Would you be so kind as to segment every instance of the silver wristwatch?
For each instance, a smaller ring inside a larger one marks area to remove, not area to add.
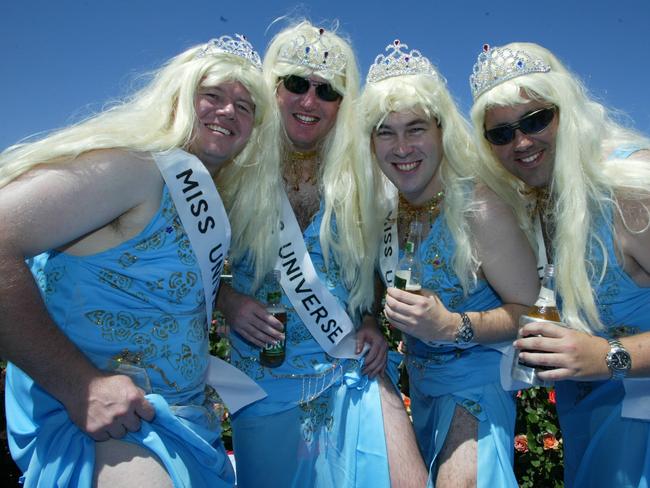
[[[456,331],[455,338],[455,342],[460,345],[464,345],[470,343],[474,337],[474,333],[471,320],[467,314],[460,311],[461,321]]]
[[[606,364],[612,374],[611,379],[616,380],[620,380],[624,379],[631,368],[632,361],[629,353],[617,339],[609,339],[610,349],[606,357]]]

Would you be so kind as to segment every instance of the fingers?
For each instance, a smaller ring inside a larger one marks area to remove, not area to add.
[[[362,373],[367,375],[372,378],[383,373],[386,366],[387,354],[387,344],[384,343],[380,345],[372,345],[365,357],[363,370],[362,368]]]
[[[141,419],[149,422],[152,421],[155,416],[155,410],[152,404],[145,398],[143,398],[142,402],[136,406],[135,410],[135,414]],[[134,430],[128,429],[130,431]]]
[[[537,322],[530,322],[521,327],[520,332],[520,337],[533,336],[537,336],[539,335],[550,338],[563,338],[567,331],[566,328],[553,323],[541,321]]]
[[[389,300],[394,302],[393,304],[401,303],[407,305],[413,305],[421,302],[422,297],[419,295],[392,287],[387,288],[387,294],[386,298],[387,304]]]
[[[267,313],[265,309],[260,307],[260,309],[254,311],[250,309],[250,313],[241,317],[235,322],[231,324],[232,329],[234,330],[245,339],[258,347],[262,347],[269,343],[284,339],[283,328],[283,324],[271,314]]]

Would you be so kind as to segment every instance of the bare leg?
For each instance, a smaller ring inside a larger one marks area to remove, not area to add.
[[[382,377],[379,380],[381,401],[386,439],[390,474],[391,486],[397,488],[422,488],[426,486],[428,475],[428,470],[424,463],[419,450],[411,423],[400,397],[386,378]]]
[[[436,488],[450,488],[475,487],[477,482],[477,455],[478,421],[463,408],[457,406],[454,415],[445,443],[439,455]]]
[[[153,453],[144,447],[128,442],[111,439],[107,441],[95,443],[96,460],[93,486],[100,488],[140,488],[144,487],[173,488],[171,479],[164,467]]]

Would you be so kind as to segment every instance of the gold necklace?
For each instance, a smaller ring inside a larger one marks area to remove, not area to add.
[[[422,216],[427,216],[429,226],[431,226],[439,214],[441,209],[441,205],[444,199],[444,190],[438,192],[435,196],[420,206],[414,206],[406,200],[400,192],[399,197],[398,217],[400,221],[404,221],[408,224],[415,219],[420,220]]]
[[[543,240],[548,262],[553,262],[553,240],[555,233],[555,221],[553,196],[551,190],[547,187],[528,187],[528,186],[518,192],[528,199],[527,207],[530,218],[532,222],[537,214],[539,216]]]
[[[304,168],[304,163],[307,161],[315,161],[318,153],[317,151],[302,152],[296,151],[289,151],[285,159],[287,164],[285,168],[285,176],[284,177],[285,183],[289,184],[290,179],[293,181],[292,186],[295,191],[299,191],[299,186],[302,181],[302,177]],[[303,182],[311,184],[315,184],[317,177],[317,172],[316,170]],[[286,168],[289,172],[289,177],[287,175]]]

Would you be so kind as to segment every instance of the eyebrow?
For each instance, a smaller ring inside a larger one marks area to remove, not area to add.
[[[412,121],[406,124],[407,129],[408,128],[414,126],[423,124],[426,125],[432,122],[432,121],[423,118],[419,118]],[[393,129],[393,126],[384,122],[383,122],[376,128],[379,129]]]

